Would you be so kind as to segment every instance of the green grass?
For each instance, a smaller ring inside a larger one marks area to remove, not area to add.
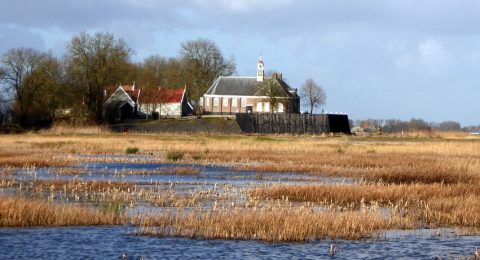
[[[192,157],[193,160],[201,160],[205,159],[205,155],[201,153],[195,153],[197,154],[193,154]]]
[[[265,141],[269,142],[274,141],[280,141],[279,139],[266,136],[259,136],[255,138],[255,141]]]
[[[167,153],[166,158],[171,161],[177,161],[183,159],[184,155],[184,152],[178,151],[171,151]]]
[[[127,153],[125,154],[136,154],[139,150],[139,148],[137,147],[128,147],[125,152]]]

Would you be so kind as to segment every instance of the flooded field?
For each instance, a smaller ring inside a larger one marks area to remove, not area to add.
[[[332,139],[305,137],[232,137],[206,136],[195,138],[184,136],[141,136],[123,137],[111,134],[99,139],[93,136],[62,136],[22,135],[19,140],[0,139],[0,248],[5,258],[119,258],[125,253],[128,259],[150,259],[166,256],[170,258],[244,258],[319,258],[332,257],[340,259],[403,258],[473,258],[476,248],[480,246],[480,186],[480,156],[475,152],[480,146],[480,142],[447,140],[394,140]],[[124,154],[133,143],[138,146],[136,154]]]
[[[285,259],[299,258],[306,259],[413,259],[474,259],[475,248],[480,240],[480,236],[458,237],[449,230],[442,232],[441,236],[432,235],[433,231],[428,230],[404,231],[392,231],[387,234],[388,238],[377,240],[350,241],[344,240],[325,240],[302,243],[276,243],[256,241],[230,240],[213,240],[178,238],[163,238],[134,235],[135,230],[130,227],[76,227],[72,228],[28,228],[18,229],[6,228],[0,229],[0,248],[3,259],[22,258],[32,258],[49,259],[53,258],[72,259],[94,258],[99,259],[120,259],[124,253],[128,259],[156,259],[164,257],[171,259],[199,258],[204,259],[220,258],[237,259],[242,258]],[[333,256],[329,253],[329,248],[333,243],[337,250]]]

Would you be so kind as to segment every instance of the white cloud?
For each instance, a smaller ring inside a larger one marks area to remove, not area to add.
[[[198,0],[194,0],[198,5],[206,7],[207,6],[211,7],[212,6],[221,6],[229,11],[241,13],[256,9],[262,9],[267,10],[272,9],[290,4],[293,0],[271,0],[267,1],[253,0],[218,0],[212,1]]]
[[[438,41],[434,39],[427,39],[427,40],[420,42],[418,46],[418,51],[421,61],[428,64],[436,64],[444,62],[448,59],[448,53]]]

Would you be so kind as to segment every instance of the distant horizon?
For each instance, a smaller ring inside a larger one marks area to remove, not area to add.
[[[466,0],[388,1],[343,1],[275,0],[260,2],[249,0],[188,0],[179,2],[142,0],[136,1],[64,1],[50,0],[44,1],[21,0],[13,2],[4,1],[0,3],[0,53],[4,54],[8,49],[23,47],[52,52],[57,58],[62,56],[70,39],[81,32],[109,32],[122,39],[135,51],[131,61],[139,62],[151,55],[178,57],[181,42],[203,38],[215,42],[226,58],[235,57],[237,76],[255,75],[257,59],[262,55],[266,71],[279,71],[292,87],[300,89],[305,80],[312,78],[325,89],[327,96],[326,105],[316,110],[345,112],[354,120],[371,118],[408,120],[418,118],[430,122],[457,121],[464,127],[480,125],[480,118],[475,112],[480,110],[480,73],[480,20],[478,14],[480,3]]]

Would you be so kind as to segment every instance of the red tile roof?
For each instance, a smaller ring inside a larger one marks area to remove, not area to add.
[[[180,103],[182,100],[184,89],[182,88],[176,89],[154,88],[152,89],[142,89],[140,95],[140,103]]]
[[[126,92],[130,92],[128,91],[133,92],[135,90],[135,86],[133,85],[123,85],[122,87]]]
[[[125,90],[126,93],[130,95],[132,99],[136,102],[137,101],[140,89],[137,86],[137,88],[133,85],[122,85],[124,86],[120,86]]]

